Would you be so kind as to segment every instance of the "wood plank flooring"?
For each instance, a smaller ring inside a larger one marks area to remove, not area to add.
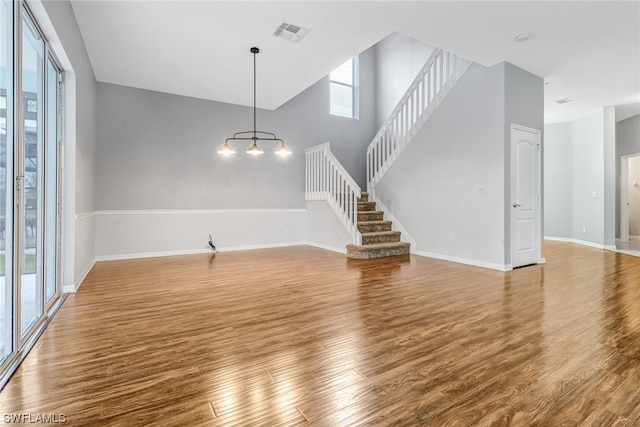
[[[306,246],[288,248],[107,262],[97,263],[78,292],[70,296],[0,396],[0,414],[64,414],[68,426],[233,426],[274,425],[352,426],[363,425],[426,426],[640,426],[640,258],[559,242],[545,242],[544,253],[548,263],[503,273],[414,256],[349,261],[342,255]]]

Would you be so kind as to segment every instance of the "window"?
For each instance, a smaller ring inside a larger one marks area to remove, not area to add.
[[[358,119],[358,56],[355,56],[330,73],[330,114],[349,118]]]

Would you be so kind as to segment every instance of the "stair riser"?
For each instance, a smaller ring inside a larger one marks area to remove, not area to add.
[[[357,217],[358,215],[358,222],[375,221],[379,221],[383,220],[384,213],[382,212],[358,212]]]
[[[361,193],[361,197],[358,200],[358,202],[367,202],[369,201],[367,193]]]
[[[376,209],[376,203],[374,202],[359,202],[357,208],[359,213],[360,212],[375,211]]]
[[[401,235],[400,231],[392,234],[379,236],[370,236],[362,235],[362,245],[368,245],[377,243],[400,242]]]
[[[401,255],[405,255],[409,254],[409,246],[402,246],[400,247],[379,249],[361,250],[352,250],[348,248],[347,253],[347,258],[354,259],[367,259]]]
[[[389,223],[379,224],[370,224],[362,223],[358,224],[358,230],[362,233],[372,232],[385,231],[391,231],[392,226],[391,222],[387,222]]]

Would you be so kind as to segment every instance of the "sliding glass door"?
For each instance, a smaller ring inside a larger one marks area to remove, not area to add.
[[[14,178],[13,161],[14,152],[13,147],[13,75],[12,71],[13,59],[13,39],[14,5],[11,0],[0,0],[0,7],[0,364],[4,362],[14,351],[13,343],[14,339],[13,304],[14,297],[13,266],[13,189]]]
[[[21,291],[20,306],[20,334],[23,338],[43,315],[43,226],[43,186],[44,129],[44,113],[42,108],[44,100],[44,42],[30,17],[25,12],[22,17],[22,65],[21,92],[22,118],[21,175],[21,184],[18,195],[21,199],[19,205],[22,209],[19,231],[20,255],[20,285]]]
[[[61,132],[62,106],[61,102],[62,72],[50,55],[47,60],[46,101],[47,108],[46,117],[46,143],[44,147],[45,164],[44,237],[45,310],[49,308],[60,295],[59,281],[60,237],[60,208],[59,182],[60,170],[58,161],[60,154],[59,145],[62,138]]]
[[[22,1],[0,0],[0,318],[0,364],[3,372],[32,341],[48,312],[60,296],[59,269],[59,172],[59,147],[61,143],[61,99],[62,73],[39,28]]]

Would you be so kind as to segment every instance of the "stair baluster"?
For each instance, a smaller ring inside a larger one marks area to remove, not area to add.
[[[305,163],[306,167],[305,178],[305,200],[323,200],[327,201],[350,234],[353,244],[360,245],[362,241],[362,237],[357,225],[358,214],[357,205],[358,200],[361,196],[361,189],[331,152],[330,143],[327,142],[310,148],[305,151]]]

